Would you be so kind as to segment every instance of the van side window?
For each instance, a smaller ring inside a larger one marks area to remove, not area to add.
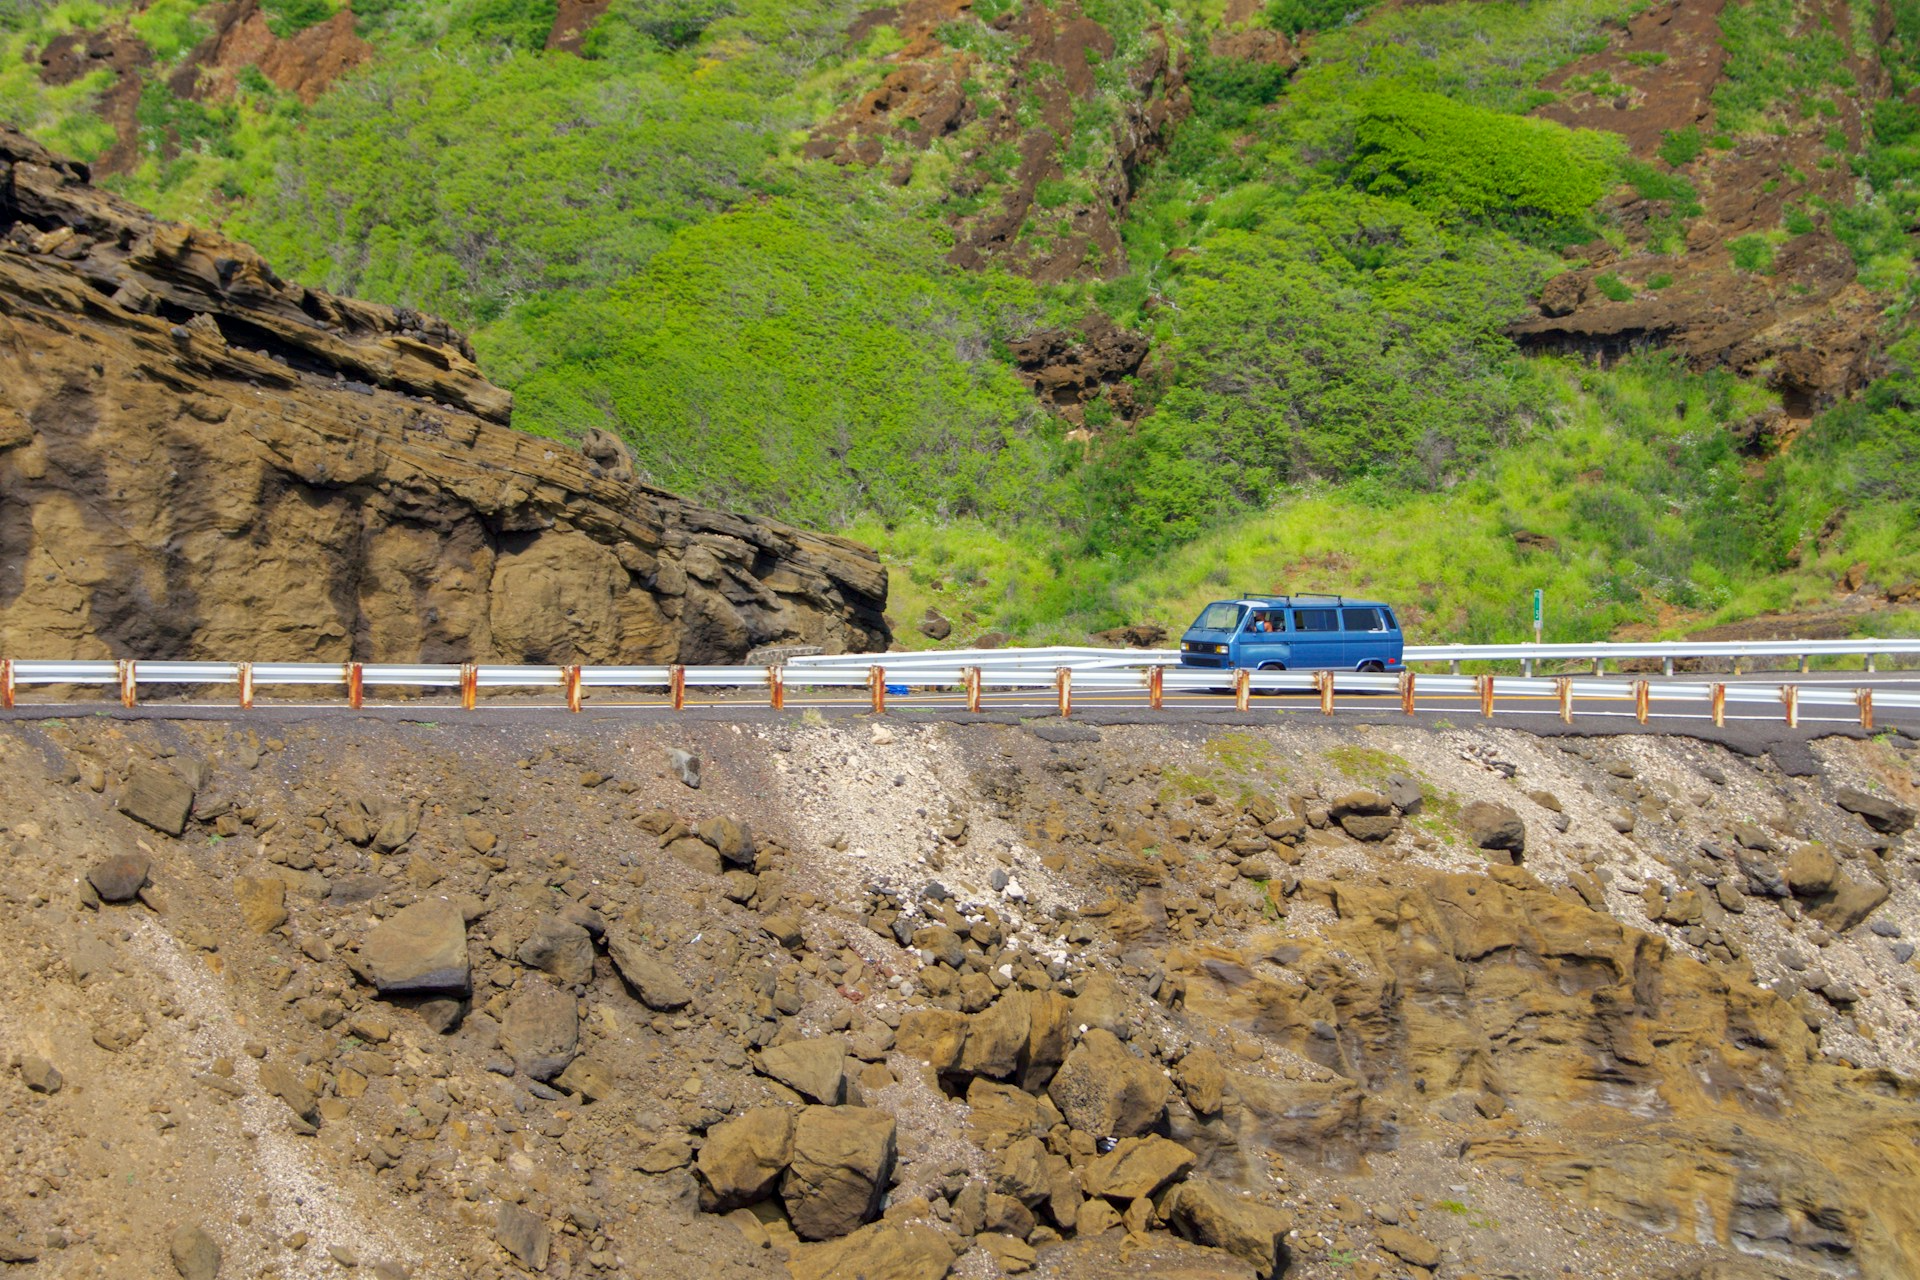
[[[1382,618],[1380,609],[1372,607],[1348,607],[1343,610],[1345,630],[1349,632],[1383,632],[1389,629]]]
[[[1333,609],[1297,609],[1294,616],[1297,630],[1303,632],[1333,632],[1340,630],[1338,611]]]

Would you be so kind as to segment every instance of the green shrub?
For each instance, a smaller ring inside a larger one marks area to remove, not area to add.
[[[1290,36],[1297,35],[1304,31],[1322,31],[1345,24],[1365,12],[1373,0],[1274,0],[1265,11],[1264,22]]]
[[[1625,55],[1628,62],[1636,66],[1649,67],[1664,65],[1669,59],[1666,53],[1657,51],[1641,50],[1629,52]]]
[[[1649,290],[1656,291],[1663,290],[1671,286],[1674,281],[1673,274],[1662,272],[1653,275],[1646,281],[1646,286]]]
[[[1363,100],[1354,127],[1350,178],[1356,186],[1375,195],[1401,199],[1444,217],[1465,217],[1524,232],[1547,232],[1584,222],[1591,207],[1606,191],[1620,143],[1617,137],[1465,105],[1434,94],[1381,89]]]
[[[1763,235],[1754,234],[1737,238],[1728,242],[1728,248],[1734,264],[1740,270],[1760,274],[1771,274],[1774,268],[1774,258],[1773,247]]]
[[[1610,273],[1597,276],[1593,282],[1603,295],[1616,302],[1628,301],[1635,296],[1635,290],[1624,282],[1616,275]]]
[[[1683,218],[1696,216],[1702,211],[1697,192],[1691,182],[1681,175],[1665,173],[1651,165],[1637,160],[1627,159],[1618,164],[1619,174],[1643,200],[1667,202],[1673,215]]]
[[[269,29],[275,36],[285,39],[332,17],[334,9],[326,0],[261,0],[261,10],[265,15]]]
[[[1684,130],[1664,130],[1658,153],[1663,160],[1675,169],[1683,167],[1699,156],[1705,148],[1706,142],[1696,127],[1688,126]]]
[[[1798,236],[1809,233],[1815,229],[1814,219],[1808,211],[1801,207],[1789,205],[1783,208],[1782,225],[1789,234]]]

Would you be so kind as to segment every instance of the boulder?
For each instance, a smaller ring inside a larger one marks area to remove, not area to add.
[[[578,984],[590,981],[593,974],[594,953],[591,934],[577,923],[555,917],[549,917],[537,923],[533,931],[517,950],[516,956],[522,964],[546,972],[564,984]]]
[[[1201,1047],[1192,1050],[1182,1057],[1175,1069],[1175,1078],[1192,1110],[1198,1115],[1209,1116],[1219,1112],[1223,1104],[1225,1071],[1217,1053],[1209,1048]]]
[[[715,849],[729,865],[750,868],[755,864],[756,844],[750,827],[745,820],[729,816],[710,819],[699,824],[698,833],[701,839]]]
[[[544,1217],[514,1204],[504,1202],[498,1209],[494,1236],[497,1243],[524,1267],[533,1271],[543,1271],[547,1265],[551,1246],[550,1229]]]
[[[761,1106],[709,1128],[696,1163],[703,1184],[701,1205],[710,1212],[723,1212],[758,1202],[771,1195],[792,1157],[795,1109],[778,1106]]]
[[[1526,842],[1525,823],[1511,807],[1487,801],[1476,801],[1461,809],[1457,823],[1464,836],[1479,849],[1511,852],[1517,861],[1524,853]]]
[[[1195,1178],[1174,1187],[1162,1209],[1174,1231],[1190,1241],[1226,1252],[1252,1265],[1260,1280],[1283,1275],[1290,1263],[1285,1241],[1294,1224],[1290,1214],[1240,1195],[1212,1179]]]
[[[222,1252],[217,1242],[198,1224],[182,1224],[171,1236],[169,1252],[175,1269],[184,1280],[215,1280],[221,1267]]]
[[[1150,1062],[1131,1054],[1113,1034],[1097,1028],[1089,1030],[1051,1081],[1047,1094],[1071,1126],[1097,1137],[1132,1137],[1153,1128],[1163,1114],[1171,1087],[1168,1078]]]
[[[1392,805],[1405,815],[1412,816],[1420,812],[1424,802],[1424,790],[1419,781],[1405,774],[1392,774],[1385,781],[1385,793]]]
[[[107,902],[123,902],[133,900],[149,879],[150,861],[144,854],[115,854],[98,862],[88,871],[88,881],[101,899]]]
[[[669,770],[685,785],[692,789],[699,789],[702,781],[701,761],[699,755],[677,748],[666,751],[666,759]]]
[[[1166,1138],[1153,1136],[1123,1139],[1109,1152],[1089,1162],[1082,1171],[1082,1183],[1086,1194],[1128,1201],[1153,1194],[1192,1171],[1196,1157],[1193,1151]]]
[[[662,1012],[678,1010],[691,1002],[693,993],[668,961],[648,944],[624,929],[609,929],[606,935],[608,954],[625,982],[648,1008]]]
[[[1038,1136],[1028,1135],[993,1153],[990,1158],[993,1191],[1009,1196],[1030,1207],[1036,1206],[1048,1199],[1051,1189],[1045,1145]]]
[[[1362,789],[1344,794],[1334,799],[1328,807],[1330,816],[1337,820],[1349,817],[1378,817],[1390,814],[1393,804],[1389,797],[1371,790]]]
[[[1007,1084],[976,1077],[969,1085],[966,1095],[969,1136],[983,1149],[990,1152],[1006,1147],[1039,1129],[1039,1101],[1032,1094]]]
[[[373,928],[362,945],[354,965],[382,994],[434,991],[468,991],[470,982],[465,919],[459,906],[446,898],[428,900],[405,907]]]
[[[847,1075],[847,1043],[841,1036],[802,1039],[771,1046],[760,1051],[756,1063],[757,1070],[803,1095],[811,1102],[832,1106],[840,1104],[845,1098]]]
[[[1796,849],[1788,859],[1786,870],[1787,881],[1793,896],[1803,898],[1814,898],[1831,892],[1841,876],[1836,858],[1826,848],[1815,843]]]
[[[1381,1247],[1387,1252],[1412,1265],[1432,1270],[1439,1265],[1441,1252],[1437,1245],[1429,1239],[1397,1226],[1381,1226],[1377,1233]]]
[[[314,1091],[289,1064],[278,1060],[262,1064],[258,1076],[260,1087],[270,1095],[278,1097],[301,1119],[311,1122],[314,1118],[317,1106],[317,1097]]]
[[[286,883],[275,875],[255,876],[241,875],[234,880],[234,896],[244,924],[250,933],[264,935],[285,923],[290,915],[285,905]]]
[[[612,1072],[603,1064],[590,1057],[576,1057],[555,1079],[553,1083],[590,1101],[608,1096],[616,1086]]]
[[[579,1044],[579,1023],[575,996],[542,979],[528,979],[516,991],[501,1021],[501,1044],[520,1070],[538,1081],[550,1081],[562,1073],[577,1056]]]
[[[944,1280],[958,1256],[948,1234],[922,1223],[874,1223],[835,1241],[800,1248],[786,1264],[793,1280],[847,1280],[853,1276],[866,1280]]]
[[[968,1038],[971,1020],[967,1015],[954,1010],[934,1009],[910,1009],[903,1013],[895,1037],[895,1048],[908,1055],[924,1060],[938,1073],[948,1073],[957,1069]]]
[[[1400,819],[1389,814],[1375,815],[1349,814],[1338,819],[1340,825],[1345,832],[1354,839],[1370,842],[1377,842],[1389,839],[1400,829]]]
[[[682,836],[666,846],[667,853],[688,867],[704,875],[719,876],[725,871],[723,860],[711,844],[695,836]]]
[[[20,1058],[19,1069],[22,1081],[30,1091],[48,1095],[56,1094],[63,1087],[64,1079],[61,1072],[49,1061],[37,1055],[25,1054]]]
[[[195,798],[194,787],[172,770],[155,764],[140,764],[132,769],[120,799],[119,809],[121,813],[166,834],[177,837],[183,832]]]
[[[1835,934],[1843,933],[1859,924],[1889,899],[1890,893],[1886,887],[1874,881],[1862,883],[1840,875],[1829,891],[1807,903],[1806,912]]]
[[[1916,814],[1913,809],[1890,800],[1849,787],[1842,787],[1835,792],[1835,802],[1840,808],[1856,815],[1870,828],[1877,833],[1893,836],[1903,835],[1914,827]]]
[[[888,1186],[895,1161],[896,1120],[888,1113],[870,1108],[812,1106],[804,1108],[794,1122],[792,1161],[781,1183],[781,1195],[794,1231],[803,1239],[818,1240],[844,1235],[876,1217]]]

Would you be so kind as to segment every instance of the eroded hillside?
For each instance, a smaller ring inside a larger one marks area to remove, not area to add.
[[[1915,930],[1920,925],[1911,740],[1827,740],[1778,764],[1675,738],[1540,739],[1490,730],[703,723],[645,725],[591,715],[580,721],[279,722],[265,727],[78,719],[7,725],[0,744],[10,803],[0,834],[0,1024],[11,1066],[0,1086],[13,1155],[0,1170],[1,1248],[22,1277],[165,1273],[173,1248],[234,1274],[327,1277],[349,1262],[381,1277],[638,1276],[1290,1276],[1887,1278],[1920,1266]]]

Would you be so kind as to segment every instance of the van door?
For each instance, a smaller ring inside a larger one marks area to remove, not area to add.
[[[1293,610],[1292,661],[1289,665],[1294,669],[1318,670],[1341,667],[1343,660],[1343,641],[1338,610],[1334,608],[1297,608]]]
[[[1270,665],[1290,666],[1289,637],[1286,628],[1286,611],[1282,609],[1256,609],[1251,612],[1237,640],[1237,666],[1256,669]]]
[[[1357,669],[1375,663],[1383,670],[1399,656],[1393,650],[1391,631],[1383,610],[1375,606],[1349,606],[1342,609],[1343,635],[1342,663],[1348,669]]]

